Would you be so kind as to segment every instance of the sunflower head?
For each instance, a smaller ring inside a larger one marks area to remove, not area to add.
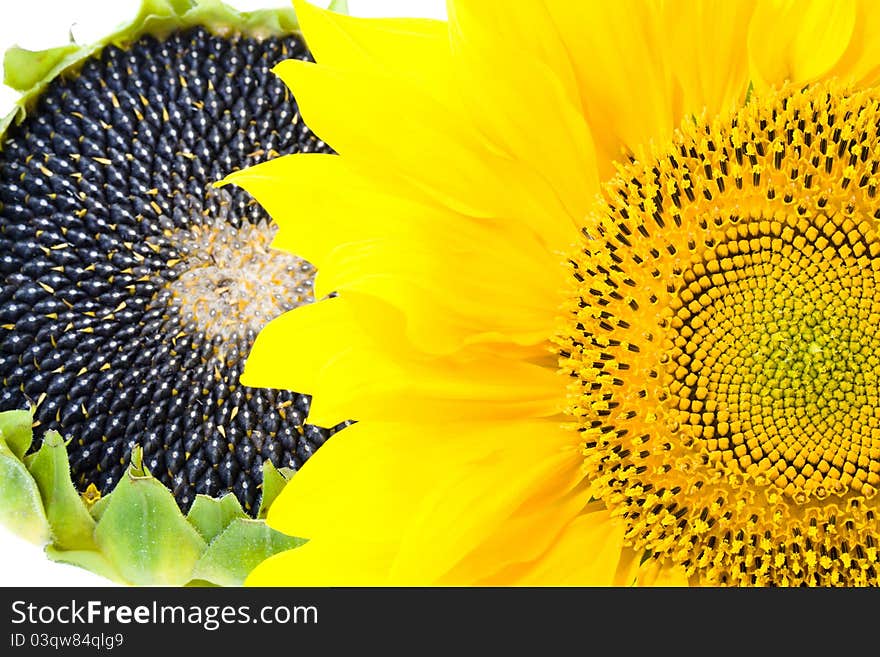
[[[300,543],[265,526],[264,515],[287,479],[334,431],[307,424],[310,397],[291,391],[242,387],[238,377],[257,331],[279,313],[313,301],[314,267],[295,255],[269,252],[278,227],[243,191],[213,186],[227,172],[289,152],[330,151],[301,121],[292,97],[269,70],[280,58],[310,59],[291,8],[242,13],[213,0],[145,0],[135,20],[93,45],[72,44],[40,53],[14,48],[5,57],[6,81],[24,94],[0,128],[0,518],[46,548],[51,558],[80,565],[119,581],[141,584],[237,583],[265,556]]]

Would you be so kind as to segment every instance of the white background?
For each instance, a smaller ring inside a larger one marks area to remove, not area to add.
[[[25,2],[0,0],[0,53],[13,45],[36,50],[62,45],[68,42],[71,33],[79,43],[89,43],[113,31],[113,27],[131,19],[140,3],[136,0],[29,0]],[[44,555],[41,547],[33,545],[12,534],[0,525],[0,586],[106,586],[112,582],[81,569],[51,562]],[[444,0],[349,0],[350,14],[362,16],[419,16],[441,18],[445,16]],[[288,6],[287,0],[225,0],[239,10],[252,10],[265,7]],[[6,115],[18,94],[7,87],[0,86],[0,116]],[[326,2],[315,0],[316,4],[326,6]]]

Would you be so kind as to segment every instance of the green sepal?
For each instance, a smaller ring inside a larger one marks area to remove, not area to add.
[[[0,521],[17,534],[37,544],[45,544],[46,556],[55,561],[76,565],[120,583],[154,585],[240,585],[253,567],[276,552],[298,546],[303,540],[289,537],[269,528],[263,519],[250,520],[233,494],[216,499],[199,494],[185,517],[170,492],[143,467],[141,447],[133,448],[131,464],[114,490],[89,506],[72,484],[66,443],[56,431],[46,432],[38,452],[20,457],[32,441],[32,411],[0,412]],[[263,467],[269,483],[261,508],[265,511],[293,472],[286,468],[277,470],[269,463]],[[5,441],[10,437],[17,450],[13,451]]]
[[[94,503],[89,510],[91,516],[96,522],[100,520],[109,503],[112,493],[107,495],[103,496]]]
[[[225,586],[242,585],[250,571],[265,559],[281,551],[292,549],[303,544],[305,540],[288,536],[273,529],[261,521],[241,518],[234,520],[221,534],[214,539],[196,565],[193,577]]]
[[[271,461],[267,460],[263,464],[262,473],[263,477],[262,486],[262,494],[259,508],[257,518],[262,519],[266,518],[269,509],[288,481],[288,477],[281,471],[275,468]]]
[[[71,480],[68,458],[65,441],[56,431],[49,431],[44,435],[43,442],[38,452],[26,459],[27,466],[39,489],[51,529],[53,544],[58,550],[97,550],[94,538],[95,523],[81,496],[75,489]]]
[[[80,49],[75,43],[67,45],[40,51],[32,51],[16,46],[6,51],[3,62],[4,76],[4,83],[16,90],[22,92],[27,91],[36,85],[46,76],[46,72],[52,70],[61,64],[66,58]]]
[[[0,413],[0,438],[18,459],[22,459],[31,445],[33,437],[32,425],[33,421],[33,412],[29,410],[14,410]]]
[[[331,0],[327,10],[333,11],[337,13],[347,14],[349,13],[348,0]]]
[[[127,582],[143,585],[183,585],[192,578],[192,570],[207,545],[195,528],[186,521],[169,490],[151,476],[141,465],[139,447],[132,452],[131,464],[113,491],[95,530],[95,540],[101,552]]]
[[[0,435],[0,522],[16,534],[29,541],[38,544],[44,543],[50,539],[51,533],[38,486],[23,463],[7,445],[4,439]]]
[[[233,520],[239,518],[247,518],[235,495],[227,494],[218,499],[198,494],[187,516],[187,520],[199,533],[205,541],[209,543],[217,536],[226,529]]]
[[[104,555],[99,552],[88,550],[61,550],[50,544],[45,547],[46,556],[53,561],[79,567],[119,583],[127,583]]]

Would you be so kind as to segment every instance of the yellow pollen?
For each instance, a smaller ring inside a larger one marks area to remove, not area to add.
[[[572,301],[558,339],[561,369],[571,377],[569,412],[583,439],[584,466],[597,496],[626,524],[626,540],[649,557],[682,566],[690,576],[706,584],[877,585],[878,499],[880,484],[880,253],[877,188],[880,94],[824,84],[804,89],[782,88],[710,123],[686,122],[667,151],[625,166],[604,189],[605,204],[587,220],[583,243],[572,259]]]

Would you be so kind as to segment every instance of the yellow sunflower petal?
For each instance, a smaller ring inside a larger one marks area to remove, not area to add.
[[[592,510],[572,520],[551,547],[534,562],[520,572],[514,583],[523,586],[612,586],[618,584],[617,577],[618,569],[624,554],[623,535],[623,525],[612,519],[606,510]]]
[[[528,430],[537,437],[539,430],[547,430],[544,422],[526,423],[467,423],[427,424],[419,436],[411,435],[409,424],[397,422],[359,422],[335,436],[310,459],[284,489],[271,508],[268,520],[271,526],[287,534],[306,537],[361,539],[367,538],[381,542],[401,539],[428,496],[449,477],[454,468],[480,464],[490,457],[499,460],[512,457],[510,439]],[[573,445],[570,434],[558,435],[561,442]]]
[[[272,527],[292,535],[305,536],[323,545],[358,543],[395,547],[389,581],[400,584],[457,583],[457,578],[441,580],[441,576],[476,547],[516,537],[524,540],[507,545],[504,557],[486,551],[483,565],[472,562],[463,572],[490,572],[512,559],[523,561],[534,558],[579,511],[587,499],[586,488],[575,489],[581,478],[579,449],[571,433],[546,422],[442,424],[427,425],[421,435],[413,436],[405,423],[358,423],[330,441],[308,462],[274,502],[267,521]],[[529,537],[520,531],[510,532],[510,516],[518,510],[546,511],[552,507],[562,511],[564,516],[536,532],[534,523]]]
[[[416,346],[430,353],[451,353],[466,344],[506,340],[523,345],[543,344],[554,330],[556,311],[562,301],[562,278],[546,274],[560,270],[558,260],[536,245],[529,251],[498,237],[498,229],[481,228],[467,233],[475,235],[478,242],[440,239],[429,245],[415,246],[405,238],[382,238],[339,246],[330,263],[319,274],[315,287],[319,297],[334,291],[353,291],[374,295],[405,311],[408,320],[406,333]],[[489,254],[476,245],[494,238],[494,247]],[[364,274],[381,269],[386,270],[380,275]],[[427,283],[439,279],[444,281],[443,286]]]
[[[472,121],[494,146],[532,172],[532,186],[548,186],[562,201],[574,226],[578,226],[598,190],[599,179],[592,136],[581,112],[581,99],[567,53],[559,46],[551,18],[540,3],[524,4],[514,12],[507,2],[452,2],[450,6],[450,24],[454,63],[463,101]],[[502,67],[508,72],[505,76],[495,74]],[[554,218],[547,215],[544,225]]]
[[[572,519],[582,512],[589,498],[588,483],[582,480],[579,470],[571,470],[570,474],[578,483],[569,489],[562,478],[556,481],[547,480],[548,488],[541,494],[532,496],[509,517],[504,519],[489,537],[465,556],[457,565],[441,578],[440,582],[448,584],[473,583],[495,586],[509,585],[515,583],[525,569],[551,546]]]
[[[330,298],[286,313],[272,321],[261,331],[247,360],[242,378],[244,384],[273,388],[301,390],[312,394],[320,385],[322,370],[329,365],[332,358],[341,356],[352,349],[373,347],[370,337],[361,330],[352,331],[357,321],[349,304],[341,298]],[[377,314],[371,328],[380,333],[385,328],[390,336],[399,333],[399,326],[390,316]],[[310,349],[296,349],[295,344],[309,344]]]
[[[318,425],[329,426],[349,418],[365,419],[408,420],[541,417],[559,413],[565,381],[554,369],[490,353],[453,359],[426,356],[412,348],[403,333],[403,319],[398,311],[375,298],[349,293],[294,310],[270,322],[259,335],[247,360],[242,380],[245,385],[300,390],[314,395],[309,419]],[[293,350],[296,344],[309,344],[309,350]]]
[[[857,15],[848,47],[829,75],[839,77],[845,81],[853,83],[859,86],[874,86],[880,79],[880,41],[877,37],[880,32],[880,13],[874,0],[858,0],[857,9]]]
[[[430,582],[439,579],[478,546],[484,543],[504,526],[505,521],[524,504],[550,504],[580,480],[581,457],[576,435],[555,423],[531,421],[487,426],[474,438],[497,444],[497,450],[482,459],[471,462],[455,459],[456,467],[433,486],[405,533],[391,573],[392,580],[403,582]],[[491,559],[484,567],[490,572],[497,565]],[[509,545],[508,550],[515,555],[519,546]]]
[[[398,424],[361,422],[349,427],[322,446],[291,480],[269,510],[269,523],[275,528],[290,535],[329,538],[339,541],[362,539],[369,536],[380,540],[399,539],[421,500],[418,492],[431,483],[430,477],[443,476],[435,457],[442,449],[442,443],[418,440],[409,434],[407,427]],[[420,455],[414,465],[413,454]]]
[[[685,587],[689,586],[689,581],[682,567],[668,564],[661,564],[655,561],[648,561],[639,569],[634,585],[641,586],[664,587]]]
[[[450,73],[450,57],[447,23],[439,20],[402,18],[365,19],[323,9],[302,0],[294,0],[294,6],[301,28],[307,36],[308,45],[316,61],[324,65],[361,68],[388,71],[422,86],[425,90],[437,90],[444,85],[439,80],[448,80]]]
[[[272,245],[305,258],[318,266],[317,297],[344,289],[374,294],[408,313],[407,335],[417,347],[431,353],[451,352],[470,342],[507,339],[519,344],[537,344],[552,333],[564,275],[558,255],[550,253],[531,229],[515,224],[509,225],[487,220],[480,222],[382,192],[350,168],[345,159],[335,156],[285,156],[230,175],[225,181],[244,187],[261,202],[281,227]],[[426,242],[439,224],[447,227],[440,239],[431,239],[429,248],[413,249],[413,239],[421,235]],[[448,285],[440,287],[421,283],[442,276]],[[363,276],[379,268],[387,270],[387,276]],[[499,306],[484,303],[487,297],[497,298]],[[487,253],[483,245],[492,241],[493,249]]]
[[[857,12],[855,0],[811,0],[807,2],[796,0],[765,0],[758,3],[750,28],[748,39],[752,77],[757,87],[777,86],[786,81],[802,84],[817,80],[831,71],[848,48],[855,29]]]
[[[556,373],[546,368],[489,357],[463,362],[417,362],[407,366],[394,362],[383,364],[351,354],[349,358],[340,359],[325,370],[321,384],[316,389],[310,415],[320,426],[331,426],[330,421],[338,422],[348,418],[388,420],[396,418],[401,420],[514,419],[552,416],[561,412],[560,379]],[[351,378],[342,382],[346,375]]]
[[[338,245],[384,237],[427,238],[438,225],[445,226],[448,239],[460,244],[485,239],[487,230],[509,229],[500,219],[486,222],[450,212],[382,188],[369,178],[368,173],[347,158],[321,154],[299,154],[279,157],[230,174],[220,183],[239,185],[255,197],[279,225],[279,232],[272,246],[296,253],[322,269],[329,255]],[[546,251],[540,256],[531,251],[529,241],[534,242],[536,237],[520,227],[515,229],[516,239],[510,248],[518,247],[523,251],[506,266],[516,268],[523,258],[547,257]]]
[[[383,182],[386,188],[475,217],[491,217],[520,222],[535,229],[550,249],[566,249],[577,236],[564,202],[548,185],[540,183],[532,169],[498,151],[472,124],[456,95],[430,93],[387,72],[335,68],[287,59],[274,69],[295,92],[303,115],[312,129],[341,154],[368,171],[375,180]],[[385,166],[378,170],[365,165],[376,157],[382,157]]]
[[[546,5],[557,35],[553,38],[561,42],[569,54],[580,91],[583,112],[587,118],[600,155],[599,168],[605,178],[613,172],[612,162],[620,160],[623,151],[639,152],[652,141],[663,142],[670,136],[681,115],[680,99],[674,92],[673,81],[665,55],[666,49],[658,3],[633,1],[619,2],[571,2],[567,0],[550,0]]]
[[[279,157],[228,175],[223,182],[241,186],[257,199],[280,227],[272,247],[286,250],[306,259],[320,269],[325,264],[328,253],[342,243],[372,238],[379,234],[386,234],[405,224],[408,217],[417,217],[426,212],[423,206],[381,192],[354,171],[347,160],[334,155],[313,154],[305,155],[298,154]],[[364,215],[372,217],[368,223],[363,220]]]
[[[644,552],[635,550],[631,547],[625,547],[621,554],[621,558],[614,577],[613,585],[621,587],[627,586],[632,586],[636,584]]]
[[[246,580],[245,585],[270,587],[287,586],[297,587],[360,586],[380,586],[387,582],[387,577],[394,551],[393,545],[356,540],[313,540],[295,549],[275,555],[264,561],[251,572]]]
[[[663,18],[669,55],[675,75],[682,92],[682,112],[686,115],[700,115],[704,110],[710,115],[735,107],[743,102],[749,85],[749,63],[746,45],[746,35],[756,0],[711,0],[704,2],[689,0],[669,0],[663,4]]]

